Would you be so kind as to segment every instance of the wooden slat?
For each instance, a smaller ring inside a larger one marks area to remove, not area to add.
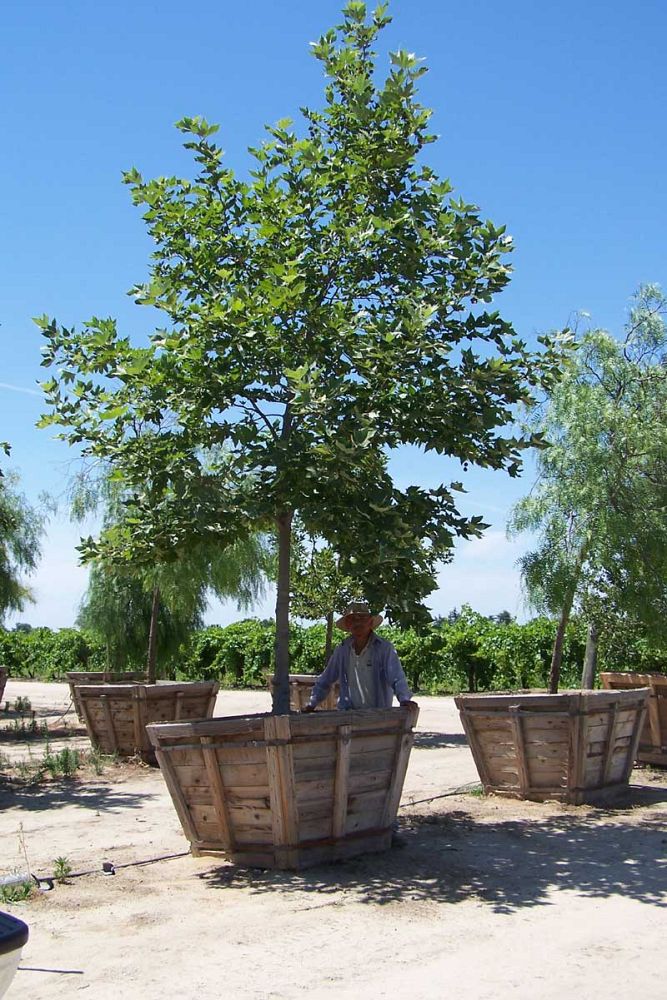
[[[334,795],[332,821],[332,833],[335,838],[344,837],[347,816],[349,783],[351,727],[343,724],[339,729],[337,745],[336,768],[334,784]]]
[[[149,743],[145,728],[146,718],[146,701],[145,688],[139,686],[132,691],[132,709],[133,719],[134,741],[136,748],[146,749],[146,744]]]
[[[294,768],[290,746],[270,745],[266,747],[266,754],[272,814],[273,840],[276,857],[283,864],[289,867],[297,864],[298,856],[296,850],[298,839],[298,829],[296,795],[294,784]],[[270,716],[264,719],[264,734],[267,742],[277,739],[290,739],[290,716]]]
[[[657,695],[654,688],[648,700],[648,724],[651,738],[652,748],[659,751],[664,740],[662,739]],[[667,742],[667,735],[664,741]]]
[[[530,778],[522,725],[521,708],[517,705],[512,705],[509,710],[517,751],[517,769],[519,788],[522,794],[526,793],[530,787]]]
[[[635,727],[628,750],[626,765],[623,778],[628,782],[637,754],[641,732],[645,722],[647,710],[646,703],[641,711],[637,712]],[[648,702],[650,705],[650,697]]]
[[[608,782],[611,770],[614,754],[616,747],[615,743],[616,739],[616,729],[618,710],[618,704],[616,703],[610,707],[608,721],[608,728],[606,748],[602,774],[602,783],[604,784]]]
[[[108,696],[103,694],[101,697],[101,702],[110,745],[113,753],[118,752],[118,745],[114,723],[109,703]]]
[[[419,711],[417,705],[410,705],[404,723],[404,733],[397,742],[397,750],[392,772],[392,776],[382,815],[382,826],[389,826],[395,821],[402,792],[407,767],[414,738],[413,729],[417,722]]]
[[[220,829],[220,839],[225,850],[230,851],[234,850],[235,844],[233,831],[226,802],[225,788],[215,749],[210,746],[210,738],[202,736],[202,752],[210,785],[214,805]]]

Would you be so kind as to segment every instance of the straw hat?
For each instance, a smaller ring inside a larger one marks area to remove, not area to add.
[[[382,623],[383,619],[382,615],[371,613],[369,604],[364,601],[352,601],[345,609],[341,617],[335,623],[338,628],[349,632],[351,628],[351,622],[348,620],[354,615],[364,614],[372,616],[372,628],[375,629]]]

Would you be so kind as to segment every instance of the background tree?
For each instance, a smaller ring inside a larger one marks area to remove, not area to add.
[[[0,624],[9,612],[23,610],[25,603],[33,600],[30,590],[23,581],[22,575],[35,569],[41,553],[40,542],[44,528],[44,516],[30,505],[18,488],[18,476],[13,473],[0,474]]]
[[[143,658],[149,684],[156,681],[158,663],[164,664],[202,623],[210,595],[221,599],[234,598],[239,610],[247,610],[264,595],[265,576],[271,569],[273,555],[269,540],[259,535],[250,535],[223,548],[218,544],[194,544],[188,549],[177,549],[166,558],[157,554],[153,565],[134,564],[128,559],[122,566],[99,559],[92,565],[87,589],[78,617],[78,625],[105,639],[110,668],[121,671],[129,661],[136,665]],[[133,530],[134,514],[132,498],[118,477],[112,473],[93,478],[83,475],[78,478],[73,495],[72,512],[77,519],[103,506],[106,537],[122,537],[125,555],[132,555],[126,540]],[[81,550],[85,551],[89,540],[84,540]]]
[[[667,636],[667,490],[667,333],[664,320],[667,302],[657,286],[642,286],[635,297],[624,339],[616,342],[606,331],[594,330],[583,336],[561,382],[555,387],[545,406],[532,412],[531,428],[539,430],[550,444],[538,457],[538,480],[531,494],[516,505],[510,523],[511,534],[526,530],[539,532],[538,546],[520,560],[529,598],[534,607],[560,616],[551,664],[550,691],[557,691],[564,630],[573,607],[577,607],[590,627],[583,686],[591,687],[598,633],[628,619],[641,624],[647,635],[659,641]]]
[[[327,662],[332,652],[334,620],[337,611],[341,612],[345,606],[362,592],[358,582],[341,571],[341,559],[330,546],[317,546],[317,539],[301,537],[295,533],[293,544],[291,575],[291,609],[296,616],[308,620],[326,619],[324,659],[323,667]]]
[[[516,405],[556,374],[559,360],[551,348],[539,356],[530,351],[501,316],[482,307],[508,282],[511,238],[450,190],[418,156],[436,138],[428,130],[430,112],[416,101],[416,84],[426,68],[408,51],[393,52],[387,78],[379,79],[373,45],[389,18],[382,4],[369,16],[364,3],[353,0],[344,9],[342,22],[311,47],[327,78],[322,110],[303,109],[303,127],[298,133],[287,118],[268,128],[269,140],[251,151],[255,163],[247,181],[224,166],[222,150],[211,140],[217,128],[196,117],[178,123],[199,168],[195,179],[163,178],[146,182],[135,169],[125,176],[155,244],[150,280],[134,290],[137,301],[163,310],[169,323],[145,349],[133,348],[110,320],[93,319],[79,333],[42,319],[47,340],[45,362],[59,373],[44,386],[53,414],[44,422],[62,425],[64,437],[113,462],[133,489],[134,523],[126,541],[134,562],[151,559],[156,543],[168,550],[211,536],[233,540],[253,526],[278,534],[275,712],[288,712],[290,556],[292,522],[297,513],[309,534],[324,538],[341,556],[341,568],[371,565],[384,593],[394,593],[394,615],[400,619],[405,581],[420,575],[423,595],[435,587],[437,561],[450,551],[455,536],[472,537],[483,531],[482,516],[462,516],[454,498],[460,484],[398,489],[387,468],[386,452],[407,443],[479,465],[518,474],[522,451],[534,438],[503,431]],[[231,456],[221,477],[201,457],[222,444]],[[96,544],[109,558],[124,559],[119,535]]]

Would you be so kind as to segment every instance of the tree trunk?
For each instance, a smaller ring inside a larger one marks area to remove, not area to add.
[[[549,693],[557,693],[560,679],[564,638],[567,625],[573,601],[573,595],[568,597],[562,609],[553,648],[549,679]]]
[[[549,680],[549,693],[558,693],[562,660],[562,656],[565,633],[577,588],[588,550],[588,545],[585,541],[580,551],[574,568],[573,581],[569,590],[566,594],[563,605],[553,648]]]
[[[333,639],[333,634],[334,614],[332,610],[327,614],[326,625],[325,658],[325,666],[328,662],[332,653]]]
[[[160,605],[160,593],[159,589],[156,585],[153,590],[149,635],[147,665],[147,680],[150,685],[156,683],[157,641],[157,633],[158,617]]]
[[[292,511],[285,511],[277,516],[278,537],[278,570],[276,608],[275,671],[273,681],[273,714],[280,715],[290,714],[289,696],[289,618],[291,533]]]
[[[590,622],[588,626],[586,647],[581,682],[582,689],[593,689],[597,665],[598,646],[599,634],[598,628],[596,622]]]

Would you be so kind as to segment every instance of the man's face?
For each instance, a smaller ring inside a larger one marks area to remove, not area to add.
[[[372,631],[372,615],[365,613],[354,613],[347,616],[346,619],[350,633],[355,639],[362,640],[366,639]]]

